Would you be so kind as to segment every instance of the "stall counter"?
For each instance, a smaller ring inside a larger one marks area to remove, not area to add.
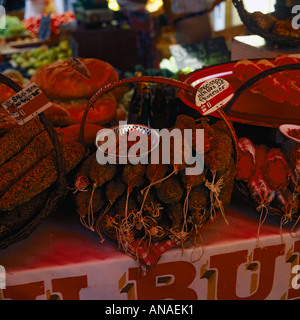
[[[234,201],[226,211],[228,226],[221,215],[204,231],[197,247],[191,245],[173,248],[164,253],[155,267],[144,276],[140,272],[136,261],[119,251],[117,243],[107,238],[102,245],[98,235],[83,227],[74,211],[64,207],[53,214],[26,239],[12,245],[0,252],[0,263],[6,287],[0,291],[0,299],[29,300],[33,299],[44,300],[56,299],[73,300],[155,300],[165,299],[186,300],[241,300],[246,299],[261,300],[266,299],[279,300],[300,299],[300,276],[297,272],[297,267],[300,263],[300,230],[290,233],[291,224],[284,225],[281,233],[278,219],[269,215],[258,233],[259,214],[247,205],[238,201]]]

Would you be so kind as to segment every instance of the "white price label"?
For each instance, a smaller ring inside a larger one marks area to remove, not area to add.
[[[14,120],[20,125],[24,124],[40,113],[49,108],[52,104],[38,86],[34,83],[31,83],[2,104],[3,107]]]

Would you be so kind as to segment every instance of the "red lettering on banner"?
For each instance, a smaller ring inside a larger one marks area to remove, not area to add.
[[[145,277],[139,275],[139,268],[129,268],[128,273],[128,281],[136,281],[137,300],[157,300],[164,299],[187,300],[197,300],[197,293],[192,289],[187,287],[194,281],[196,274],[196,269],[191,263],[182,261],[165,263],[156,265]],[[158,286],[158,279],[165,279],[171,279],[170,284],[167,280],[164,284],[163,280]]]
[[[22,300],[35,300],[37,296],[45,294],[44,281],[39,281],[41,282],[36,282],[24,284],[20,285],[8,286],[3,291],[3,295],[5,299]]]
[[[87,275],[82,276],[57,279],[54,279],[51,281],[52,285],[52,292],[58,292],[62,294],[64,300],[79,300],[79,291],[84,288],[87,288]]]
[[[214,268],[218,270],[217,299],[224,300],[247,300],[251,299],[256,300],[265,300],[271,291],[273,286],[275,265],[275,261],[277,257],[283,255],[284,245],[281,244],[277,245],[254,249],[253,262],[255,261],[259,262],[260,269],[259,286],[254,294],[247,297],[240,297],[236,295],[237,279],[237,270],[241,264],[247,262],[247,255],[248,251],[246,250],[225,254],[213,256],[210,259],[210,268]]]
[[[288,291],[288,299],[293,299],[300,298],[300,288],[296,290],[297,289],[291,288]],[[292,251],[296,254],[298,254],[298,264],[300,264],[300,241],[296,241],[294,245],[294,250]]]
[[[79,300],[79,294],[80,290],[87,287],[87,276],[85,275],[83,276],[54,279],[51,281],[52,285],[52,292],[58,292],[62,294],[64,300]],[[3,296],[5,299],[22,300],[35,300],[39,296],[44,295],[45,293],[44,281],[12,286],[7,286],[3,291]]]
[[[239,251],[225,254],[213,256],[210,257],[210,269],[217,269],[218,273],[217,278],[218,276],[217,284],[218,282],[217,289],[217,298],[222,300],[229,299],[237,298],[235,294],[236,290],[236,286],[237,270],[240,264],[247,262],[247,258],[248,250]]]

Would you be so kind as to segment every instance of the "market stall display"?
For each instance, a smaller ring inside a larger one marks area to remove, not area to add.
[[[36,17],[31,17],[22,21],[18,16],[7,15],[5,28],[0,29],[0,39],[4,45],[5,44],[11,48],[27,48],[38,47],[46,44],[50,45],[57,45],[60,40],[59,36],[61,32],[59,27],[63,24],[67,24],[75,21],[75,15],[69,11],[59,15],[52,13],[50,17],[49,32],[49,36],[47,39],[39,38],[39,33],[45,26],[41,26],[42,16]],[[46,29],[49,27],[46,25]]]
[[[9,40],[17,38],[18,37],[27,36],[31,35],[27,32],[26,33],[26,28],[25,26],[19,18],[15,16],[7,16],[5,20],[6,20],[6,23],[5,28],[1,28],[0,31],[0,38],[4,39],[5,40]]]
[[[194,279],[206,279],[208,288],[217,287],[226,278],[219,274],[217,283],[213,261],[201,261],[204,245],[216,243],[211,240],[218,234],[217,248],[220,256],[248,247],[249,233],[251,238],[250,250],[260,252],[255,240],[260,236],[270,236],[262,227],[268,217],[277,220],[281,231],[274,236],[275,227],[271,229],[274,240],[265,243],[280,247],[278,235],[288,237],[288,231],[294,232],[300,220],[300,164],[300,146],[299,142],[300,108],[299,97],[300,59],[286,56],[270,59],[234,61],[206,67],[182,76],[181,70],[147,69],[137,65],[133,71],[123,73],[106,61],[93,58],[73,58],[69,41],[62,41],[57,46],[45,45],[12,55],[1,71],[0,100],[1,105],[30,81],[35,82],[51,103],[51,107],[21,127],[0,108],[0,249],[4,248],[30,235],[35,227],[51,213],[60,209],[63,203],[68,208],[75,231],[64,244],[70,247],[70,252],[78,252],[87,248],[73,250],[70,239],[77,239],[79,243],[87,234],[89,248],[95,253],[115,262],[115,255],[126,264],[126,272],[120,264],[116,268],[120,293],[133,297],[133,285],[127,281],[137,281],[155,273],[163,262],[190,258],[196,251],[201,254],[196,261],[200,264]],[[122,153],[135,146],[136,141],[122,143],[119,120],[126,120],[133,104],[141,100],[133,98],[135,90],[131,83],[138,81],[141,85],[142,101],[136,109],[136,119],[125,125],[126,133],[138,130],[147,136],[148,146],[141,146],[137,155],[150,157],[154,151],[163,149],[162,139],[151,140],[153,129],[158,123],[154,118],[161,118],[160,128],[170,132],[177,129],[182,134],[188,128],[192,133],[189,145],[184,138],[179,145],[170,138],[170,163],[164,163],[161,158],[157,163],[124,163],[120,161]],[[205,117],[201,116],[200,107],[195,109],[195,95],[202,83],[215,78],[226,79],[235,91],[234,99],[224,107]],[[265,38],[278,43],[299,42],[298,31],[288,30],[287,25],[273,15],[247,14],[250,30],[261,29]],[[245,135],[237,136],[234,123],[253,125],[275,129],[284,124],[294,124],[281,128],[287,140],[274,146],[256,143]],[[120,162],[100,164],[96,156],[101,146],[96,139],[105,128],[116,133],[116,145],[109,150]],[[74,21],[74,14],[66,13],[62,15],[51,15],[51,39],[59,35],[59,25]],[[186,160],[204,154],[203,171],[195,176],[185,171],[194,167]],[[21,22],[33,38],[38,36],[41,18],[31,18]],[[256,257],[250,252],[243,252],[245,270],[258,270]],[[251,278],[251,293],[256,296],[255,278],[259,278],[257,271]],[[203,144],[198,144],[196,131],[204,131]],[[167,93],[154,83],[177,88]],[[232,194],[242,209],[231,209]],[[290,258],[296,247],[286,248],[286,262]],[[177,152],[186,156],[180,165],[175,161]],[[211,224],[212,228],[205,244],[202,236]],[[252,211],[251,224],[244,215],[247,211]],[[22,30],[17,25],[9,29],[18,34]],[[234,232],[236,225],[229,225],[241,221],[242,228]],[[210,246],[207,257],[214,256],[214,248]],[[134,75],[135,70],[143,73],[138,80]],[[68,236],[65,235],[54,239],[55,244]],[[9,296],[9,290],[2,294],[0,289],[0,298]],[[171,279],[159,279],[160,283],[168,284]],[[297,242],[292,236],[289,242],[292,247]],[[76,253],[76,263],[84,265]],[[238,240],[230,250],[232,238]],[[164,99],[156,99],[159,90]],[[243,6],[242,1],[234,1],[235,5]],[[88,263],[94,260],[85,253]],[[293,253],[294,265],[299,258]],[[54,252],[66,250],[58,246]],[[224,295],[222,288],[218,288],[220,296]],[[213,297],[215,293],[211,291],[206,296]],[[135,271],[138,278],[130,278]],[[93,274],[88,285],[92,287]],[[231,232],[226,235],[226,225]],[[247,228],[247,224],[251,226],[251,234]],[[174,259],[174,253],[182,258]],[[60,259],[55,256],[48,259]],[[63,220],[67,217],[62,213]]]
[[[90,230],[98,233],[103,242],[103,232],[117,241],[121,250],[139,262],[143,274],[153,268],[159,259],[161,253],[151,259],[151,264],[147,263],[148,259],[153,253],[155,246],[160,245],[170,248],[191,241],[196,247],[199,236],[206,226],[215,220],[218,215],[222,215],[226,222],[224,207],[230,203],[235,173],[235,158],[234,143],[235,137],[228,126],[228,122],[222,120],[210,125],[207,119],[202,117],[197,120],[181,113],[177,118],[174,128],[183,131],[190,128],[195,138],[196,129],[202,129],[211,136],[206,141],[205,149],[206,165],[203,172],[195,175],[186,175],[185,170],[189,165],[184,160],[180,165],[174,161],[178,146],[175,142],[171,142],[171,161],[169,165],[162,163],[145,165],[141,163],[133,164],[99,164],[94,153],[88,157],[76,175],[74,183],[74,196],[81,223]],[[81,124],[84,131],[85,121],[89,105],[94,105],[95,101],[108,91],[118,86],[118,81],[98,91],[90,101]],[[192,152],[203,152],[199,145],[195,144],[195,140],[188,150],[188,143],[183,140],[181,148],[185,154],[185,159],[192,157]],[[138,79],[142,81],[164,82],[162,77],[140,77],[127,79],[123,83]],[[166,83],[181,86],[181,82],[165,78]],[[186,88],[183,82],[182,87]]]
[[[72,22],[76,21],[74,13],[71,11],[66,11],[65,13],[59,14],[51,13],[50,16],[50,28],[51,32],[50,35],[50,39],[60,34],[60,31],[59,26],[63,24]],[[40,17],[30,17],[27,19],[23,19],[22,23],[28,32],[34,37],[38,37],[42,16],[38,16]]]
[[[13,54],[11,57],[12,64],[13,62],[17,68],[24,69],[26,73],[29,78],[40,68],[46,65],[53,63],[57,61],[63,61],[67,60],[72,56],[72,52],[70,46],[69,41],[65,40],[60,42],[57,46],[53,46],[49,48],[47,45],[43,45],[37,48],[32,48],[22,52]]]

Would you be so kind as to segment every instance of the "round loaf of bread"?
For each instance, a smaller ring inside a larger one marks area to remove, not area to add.
[[[89,98],[94,94],[102,87],[110,83],[118,80],[118,75],[114,68],[107,62],[97,59],[90,58],[86,59],[80,58],[79,61],[84,64],[90,74],[90,80],[74,70],[68,61],[58,61],[42,67],[35,72],[32,77],[31,80],[36,83],[49,99],[74,99]]]

